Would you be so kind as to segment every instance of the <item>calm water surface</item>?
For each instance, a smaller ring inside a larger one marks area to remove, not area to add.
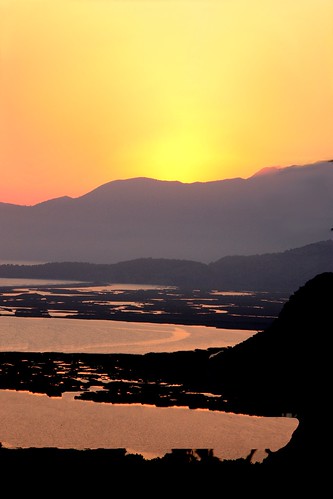
[[[150,352],[173,352],[183,350],[206,349],[212,347],[220,348],[233,345],[243,341],[258,331],[230,329],[222,329],[204,326],[189,326],[166,324],[140,323],[106,320],[97,320],[58,318],[28,318],[0,316],[0,351],[37,352],[90,353],[119,353],[142,354]]]
[[[0,390],[0,441],[4,447],[53,447],[82,449],[87,448],[126,448],[128,452],[141,454],[148,458],[162,456],[173,448],[213,448],[216,456],[222,459],[234,459],[248,455],[251,449],[259,449],[253,459],[260,461],[266,456],[265,449],[277,450],[288,443],[299,422],[294,418],[267,418],[204,410],[196,410],[179,407],[158,407],[134,404],[124,405],[75,400],[73,393],[66,393],[60,398],[51,398],[47,396],[9,390]],[[142,354],[149,352],[169,352],[231,346],[243,341],[257,332],[233,329],[223,329],[201,326],[194,326],[60,318],[22,318],[2,315],[0,319],[0,351],[37,352],[127,353]],[[29,290],[29,286],[70,285],[69,281],[18,279],[0,279],[0,286],[9,286],[23,288],[20,292]],[[105,291],[121,289],[157,289],[163,287],[114,284],[105,286],[93,286],[92,291]]]
[[[23,287],[21,288],[27,287],[50,286],[58,286],[56,285],[64,286],[72,284],[82,284],[81,282],[75,281],[62,280],[42,279],[15,278],[0,278],[0,287]],[[24,291],[30,291],[24,289]]]
[[[64,280],[48,279],[22,278],[0,278],[0,287],[20,287],[24,288],[44,286],[60,286],[66,289],[66,286],[71,285],[71,290],[73,284],[78,285],[74,288],[81,291],[85,291],[89,290],[97,292],[119,290],[142,290],[175,289],[169,286],[141,284],[124,284],[120,283],[100,285],[89,285],[91,284],[83,281]],[[23,291],[29,292],[29,288]]]
[[[247,456],[251,449],[258,449],[255,458],[260,462],[266,455],[264,449],[268,448],[275,451],[287,444],[298,424],[296,419],[290,418],[256,417],[216,411],[190,409],[179,407],[158,408],[153,406],[137,405],[121,405],[75,400],[73,394],[66,393],[60,398],[51,398],[47,396],[8,390],[0,390],[0,440],[4,447],[51,447],[83,449],[88,448],[126,448],[128,452],[141,454],[148,459],[153,457],[162,456],[173,448],[205,448],[214,449],[215,455],[221,459],[234,459]]]

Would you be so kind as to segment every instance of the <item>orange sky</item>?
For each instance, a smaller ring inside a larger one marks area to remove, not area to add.
[[[188,182],[249,176],[264,166],[302,164],[333,158],[332,132],[333,128],[333,0],[14,0],[0,0],[0,201],[22,204],[31,204],[62,195],[78,196],[110,180],[141,176]]]

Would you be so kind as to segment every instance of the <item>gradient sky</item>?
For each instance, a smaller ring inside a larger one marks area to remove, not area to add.
[[[108,181],[141,176],[190,182],[249,176],[265,166],[303,164],[333,158],[333,0],[0,0],[0,201],[22,204],[31,204],[62,195],[79,196]]]

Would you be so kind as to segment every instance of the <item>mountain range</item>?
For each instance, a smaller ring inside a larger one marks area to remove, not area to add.
[[[327,240],[278,253],[269,253],[260,255],[238,256],[223,257],[217,261],[207,264],[200,262],[185,260],[161,259],[138,259],[111,264],[98,264],[79,262],[60,262],[32,265],[0,265],[0,277],[32,278],[47,279],[64,279],[102,283],[126,283],[167,285],[193,289],[213,289],[243,291],[274,291],[291,292],[316,275],[325,272],[333,272],[333,240]]]
[[[333,161],[326,161],[307,165],[263,169],[248,179],[238,178],[202,183],[198,182],[189,184],[145,178],[111,181],[78,198],[61,197],[30,206],[0,203],[0,259],[15,261],[80,261],[96,263],[114,263],[141,258],[191,260],[208,263],[229,255],[250,255],[279,252],[307,245],[317,241],[325,240],[333,221]]]

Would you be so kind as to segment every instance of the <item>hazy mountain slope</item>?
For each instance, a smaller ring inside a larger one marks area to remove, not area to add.
[[[286,252],[246,256],[235,256],[225,257],[209,265],[210,273],[213,277],[214,285],[223,289],[273,290],[280,291],[286,290],[291,291],[298,288],[302,284],[317,274],[330,271],[333,272],[333,240],[328,240],[285,251]]]
[[[314,276],[324,272],[333,271],[333,241],[329,240],[316,243],[280,253],[246,256],[225,257],[213,263],[209,264],[186,260],[152,259],[138,259],[112,264],[95,264],[80,262],[62,262],[37,265],[0,265],[0,277],[42,278],[65,279],[102,282],[154,284],[172,285],[182,287],[232,290],[285,291],[290,292],[298,287]]]
[[[248,179],[234,179],[203,183],[183,184],[179,182],[165,182],[142,178],[111,182],[75,199],[64,197],[29,207],[10,205],[0,203],[0,228],[2,236],[0,243],[0,259],[50,261],[86,261],[100,263],[111,263],[145,257],[193,260],[207,263],[227,255],[246,255],[279,251],[308,244],[325,238],[332,224],[333,206],[333,162],[327,162],[301,167],[291,167],[252,177]]]

